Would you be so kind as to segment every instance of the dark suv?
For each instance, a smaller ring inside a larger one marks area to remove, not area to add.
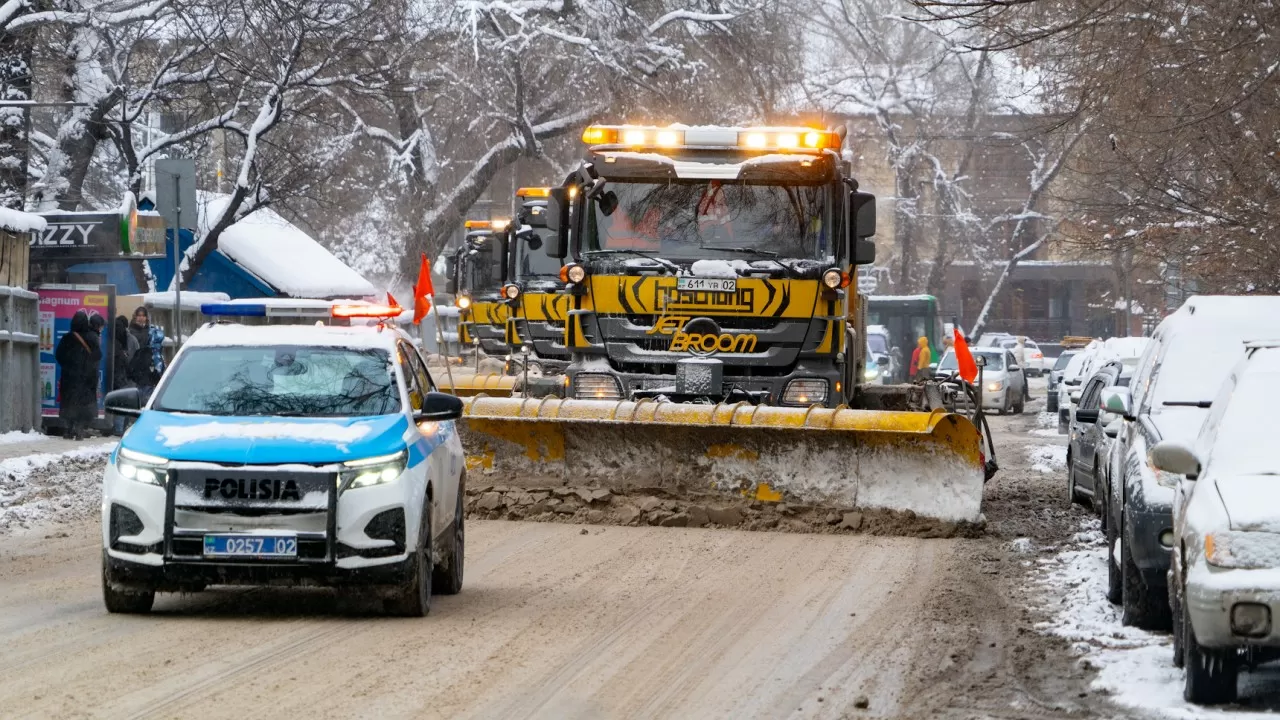
[[[1105,505],[1105,491],[1111,447],[1122,426],[1122,417],[1099,407],[1104,389],[1115,387],[1128,387],[1131,373],[1120,360],[1114,360],[1102,366],[1084,385],[1079,403],[1070,426],[1067,466],[1068,496],[1073,503],[1090,504],[1100,512]]]

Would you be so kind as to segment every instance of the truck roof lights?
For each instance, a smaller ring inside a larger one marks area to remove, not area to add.
[[[757,151],[810,152],[840,148],[841,140],[837,133],[805,127],[758,127],[752,128],[676,127],[663,128],[652,126],[620,125],[615,126],[592,125],[582,132],[582,141],[591,146],[613,146],[654,149],[673,148],[728,148],[737,147]]]
[[[516,192],[516,196],[522,198],[550,198],[550,187],[521,187]]]
[[[505,229],[510,221],[503,219],[496,220],[469,220],[465,221],[464,225],[467,230],[491,230],[499,232]]]

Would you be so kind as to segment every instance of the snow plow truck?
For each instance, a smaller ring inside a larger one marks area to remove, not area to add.
[[[588,156],[563,184],[548,191],[544,254],[561,261],[559,293],[566,303],[562,344],[570,356],[563,375],[564,397],[470,397],[462,432],[474,483],[491,482],[515,487],[596,486],[614,493],[660,492],[672,497],[708,495],[826,509],[899,511],[948,522],[978,521],[985,481],[993,470],[980,421],[949,411],[942,380],[906,385],[865,384],[865,304],[850,284],[857,266],[875,261],[875,196],[860,190],[842,153],[844,129],[598,126],[583,131]]]

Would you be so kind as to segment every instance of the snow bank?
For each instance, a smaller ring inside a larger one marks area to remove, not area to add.
[[[225,230],[218,238],[218,249],[231,259],[285,294],[301,298],[372,297],[378,294],[377,289],[362,276],[337,258],[315,240],[272,210],[264,208],[254,212]],[[199,226],[200,235],[206,234],[230,202],[230,196],[202,193]]]
[[[0,227],[16,233],[37,232],[45,230],[47,226],[46,219],[39,215],[6,208],[0,208]]]
[[[11,431],[4,433],[0,433],[0,445],[17,443],[43,441],[49,439],[41,433],[32,431]]]
[[[1038,561],[1037,589],[1041,591],[1042,608],[1048,613],[1049,619],[1036,625],[1039,632],[1064,638],[1072,643],[1072,649],[1099,670],[1092,687],[1108,692],[1118,704],[1139,709],[1156,717],[1186,720],[1205,718],[1275,718],[1272,712],[1252,712],[1235,706],[1229,711],[1218,711],[1189,704],[1182,699],[1183,673],[1172,665],[1171,638],[1166,634],[1148,632],[1121,625],[1121,609],[1106,600],[1106,544],[1097,519],[1089,518],[1067,546],[1056,554]],[[1272,703],[1280,681],[1280,668],[1271,665],[1241,675],[1240,696],[1247,705],[1251,696],[1264,695]]]
[[[0,535],[18,529],[27,529],[53,522],[70,520],[89,516],[99,507],[101,494],[102,460],[115,448],[115,441],[77,448],[63,453],[44,453],[18,457],[0,461]]]

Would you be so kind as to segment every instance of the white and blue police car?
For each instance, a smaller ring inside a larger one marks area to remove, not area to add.
[[[156,592],[197,592],[211,585],[315,585],[357,587],[383,597],[388,613],[425,616],[433,593],[456,594],[463,584],[465,461],[455,422],[464,410],[460,399],[438,391],[410,336],[381,320],[400,314],[400,308],[363,305],[333,305],[334,318],[373,318],[370,325],[257,325],[214,323],[202,327],[185,343],[149,399],[134,389],[115,390],[106,397],[107,412],[137,418],[111,456],[104,476],[102,514],[104,601],[109,612],[142,613],[150,611]],[[266,310],[244,302],[203,307],[205,314],[266,315]]]

